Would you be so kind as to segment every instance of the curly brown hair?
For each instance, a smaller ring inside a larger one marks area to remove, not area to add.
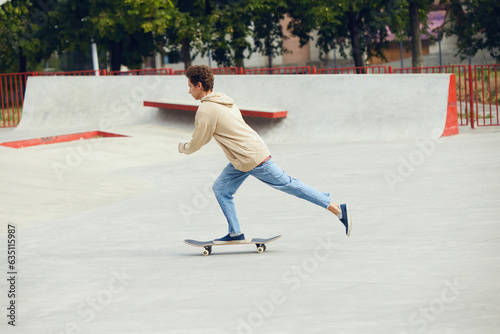
[[[193,85],[198,85],[196,84],[201,83],[204,91],[209,91],[213,90],[214,82],[214,76],[212,71],[209,66],[203,65],[196,65],[188,67],[185,75]]]

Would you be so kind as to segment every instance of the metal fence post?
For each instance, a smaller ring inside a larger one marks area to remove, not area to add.
[[[473,91],[473,76],[472,65],[468,65],[469,69],[469,94],[470,110],[470,114],[471,128],[473,129],[475,128],[474,121],[474,110]]]

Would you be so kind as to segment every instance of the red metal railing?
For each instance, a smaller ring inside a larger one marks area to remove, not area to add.
[[[248,69],[244,70],[244,74],[249,74],[251,75],[256,74],[261,75],[266,74],[270,75],[277,74],[316,74],[316,67],[306,66],[299,66],[297,67],[290,67],[272,68],[252,69]]]
[[[213,68],[212,70],[214,74],[221,75],[234,75],[243,74],[243,68],[233,67],[223,67],[221,68]]]
[[[57,72],[33,72],[33,76],[92,76],[99,75],[100,71],[90,70],[86,70],[84,71],[77,71]]]
[[[219,68],[212,68],[212,72],[217,75],[236,75],[243,74],[243,68],[233,67],[223,67]],[[177,75],[184,75],[188,71],[186,70],[177,70],[172,74]]]
[[[32,75],[32,73],[13,73],[11,74],[0,74],[0,106],[1,110],[0,119],[0,127],[14,127],[18,124],[22,114],[23,103],[24,99],[24,94],[28,76]]]
[[[387,66],[369,66],[365,67],[357,67],[335,68],[326,68],[318,69],[317,73],[320,74],[385,74],[389,73]]]
[[[169,68],[160,68],[158,69],[140,69],[136,70],[120,71],[111,71],[101,70],[101,75],[121,75],[119,76],[128,75],[135,75],[133,76],[142,75],[173,75],[174,73],[173,69]]]
[[[476,126],[485,126],[500,125],[499,120],[499,101],[500,95],[498,88],[500,85],[498,73],[497,73],[500,68],[500,65],[475,65],[473,70],[474,76],[474,92],[475,112]]]

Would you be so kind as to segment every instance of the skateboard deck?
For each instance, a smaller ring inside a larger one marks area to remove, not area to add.
[[[279,239],[282,235],[279,235],[271,238],[255,238],[247,239],[240,241],[224,242],[220,242],[214,243],[214,240],[208,241],[201,241],[189,239],[184,240],[184,244],[185,243],[191,246],[198,247],[204,247],[202,255],[206,256],[210,255],[212,251],[212,246],[234,245],[251,244],[255,244],[257,248],[257,253],[262,253],[267,249],[265,244]]]

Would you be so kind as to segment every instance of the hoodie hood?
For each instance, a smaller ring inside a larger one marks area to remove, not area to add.
[[[201,99],[201,102],[212,102],[220,104],[226,106],[230,108],[234,105],[234,100],[229,97],[223,93],[217,92],[212,92],[212,93],[206,96]]]

